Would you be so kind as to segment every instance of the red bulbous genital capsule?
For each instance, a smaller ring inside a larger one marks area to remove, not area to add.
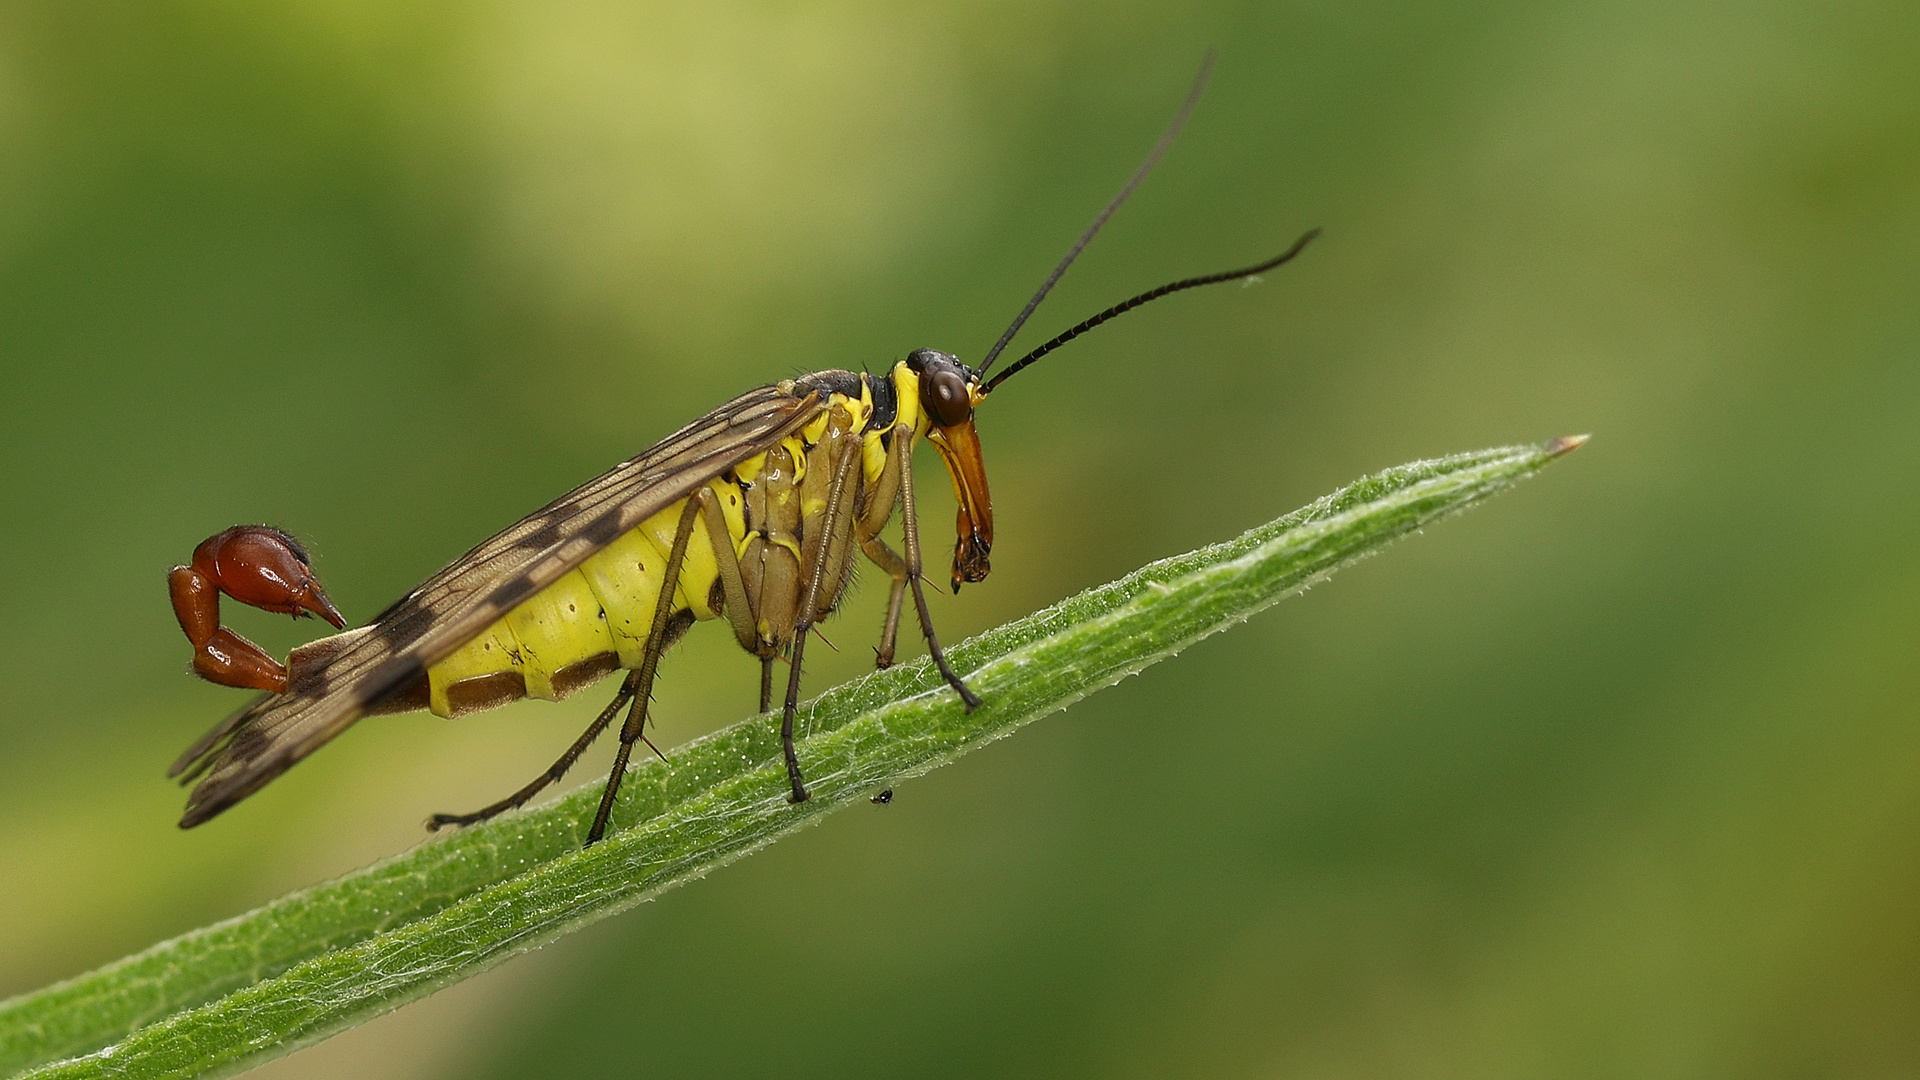
[[[194,552],[192,567],[232,598],[262,610],[299,617],[303,613],[315,614],[341,630],[347,625],[313,575],[304,549],[287,533],[265,526],[236,526],[207,539]]]
[[[248,605],[297,618],[307,614],[318,615],[340,630],[346,623],[311,572],[306,553],[290,535],[265,526],[239,526],[222,531],[196,547],[191,565],[172,568],[168,579],[171,602],[180,625],[194,647],[193,671],[216,684],[284,693],[288,684],[288,670],[249,640],[219,624],[219,596],[223,592]]]

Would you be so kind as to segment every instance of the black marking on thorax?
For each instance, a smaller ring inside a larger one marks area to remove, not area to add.
[[[841,370],[828,370],[807,375],[795,380],[795,397],[805,397],[809,391],[819,391],[822,401],[835,393],[858,400],[863,376],[853,372]]]
[[[890,369],[879,373],[868,373],[861,375],[873,403],[872,413],[866,428],[868,432],[881,431],[884,446],[890,441],[891,430],[898,415],[898,400],[896,387]]]

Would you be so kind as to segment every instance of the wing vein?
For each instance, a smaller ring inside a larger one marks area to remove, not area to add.
[[[820,397],[769,386],[742,395],[474,547],[362,627],[328,640],[339,647],[299,674],[289,693],[257,699],[210,730],[175,763],[169,774],[200,781],[191,794],[181,827],[199,824],[241,800],[356,722],[372,707],[412,686],[427,670],[539,590],[563,576],[612,541],[739,462],[765,450],[819,415]]]

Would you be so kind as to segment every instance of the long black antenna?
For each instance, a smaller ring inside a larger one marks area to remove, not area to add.
[[[1153,168],[1184,126],[1207,85],[1216,52],[1210,48],[1194,84],[1176,117],[1146,158],[1118,193],[1091,223],[989,351],[976,373],[976,379],[982,378],[1019,330],[1086,246]]]
[[[1276,267],[1292,259],[1321,232],[1317,227],[1303,235],[1285,252],[1257,265],[1241,269],[1180,280],[1135,296],[1089,318],[1038,347],[985,383],[981,391],[983,395],[990,392],[997,385],[1061,345],[1105,322],[1155,299],[1186,289],[1249,277]]]

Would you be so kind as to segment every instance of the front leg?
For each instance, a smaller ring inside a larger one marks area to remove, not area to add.
[[[898,626],[909,575],[906,561],[882,540],[880,535],[900,501],[900,480],[903,469],[910,468],[913,429],[903,424],[891,430],[886,463],[868,492],[855,523],[856,535],[867,558],[889,575],[891,582],[888,610],[880,642],[876,649],[876,668],[884,669],[892,665],[896,650]]]
[[[890,667],[894,661],[900,617],[908,581],[906,561],[878,536],[861,538],[861,547],[867,558],[891,577],[891,587],[888,608],[880,642],[875,651],[876,668],[883,669]]]
[[[812,532],[813,523],[809,523],[810,535],[801,574],[806,583],[793,633],[790,656],[791,665],[782,721],[782,746],[792,791],[788,801],[796,804],[810,798],[801,773],[794,743],[794,727],[802,675],[806,640],[825,598],[838,594],[847,564],[837,553],[842,515],[850,512],[860,457],[858,443],[848,437],[834,468],[817,535]]]
[[[937,639],[931,620],[922,585],[922,563],[911,469],[902,468],[901,485],[906,568],[909,587],[912,591],[919,619],[931,658],[942,676],[957,692],[969,712],[980,706],[981,700],[951,668]]]

